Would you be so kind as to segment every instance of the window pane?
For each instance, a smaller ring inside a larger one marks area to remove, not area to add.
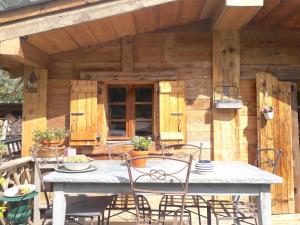
[[[109,88],[109,102],[126,102],[126,88]]]
[[[137,120],[136,125],[136,135],[139,136],[152,136],[152,122],[138,122]]]
[[[124,105],[112,105],[114,106],[110,106],[110,119],[126,119],[126,106]]]
[[[136,88],[135,93],[136,98],[136,102],[152,102],[152,93],[153,89],[151,88]]]
[[[126,123],[124,122],[113,122],[110,124],[109,135],[110,136],[126,136]]]
[[[151,119],[152,117],[152,105],[136,105],[136,109],[135,114],[136,119]]]

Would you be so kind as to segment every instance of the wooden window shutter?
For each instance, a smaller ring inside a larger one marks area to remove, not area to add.
[[[93,145],[96,143],[97,135],[97,81],[75,80],[71,80],[71,94],[70,117],[70,145]]]
[[[160,141],[165,144],[172,143],[185,143],[186,131],[185,111],[184,90],[184,81],[159,81],[159,121]]]

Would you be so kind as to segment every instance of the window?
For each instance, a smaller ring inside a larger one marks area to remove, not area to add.
[[[141,136],[153,136],[153,85],[108,85],[108,118],[109,128],[108,139],[127,139],[131,138],[136,135]]]

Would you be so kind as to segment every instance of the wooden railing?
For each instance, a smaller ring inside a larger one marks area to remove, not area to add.
[[[32,157],[23,157],[25,158],[20,158],[6,162],[3,163],[0,167],[0,177],[2,177],[6,180],[1,184],[1,191],[5,191],[7,188],[22,184],[30,184],[34,183],[34,165]],[[0,224],[8,224],[2,219],[0,219]]]
[[[21,158],[5,162],[0,166],[0,176],[4,178],[5,178],[5,182],[1,185],[2,191],[4,191],[9,187],[22,184],[28,184],[33,183],[34,180],[33,171],[34,166],[33,161],[31,157],[23,157],[25,158]]]

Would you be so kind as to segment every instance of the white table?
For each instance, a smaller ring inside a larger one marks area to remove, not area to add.
[[[260,225],[271,225],[271,199],[270,188],[271,184],[282,183],[282,178],[242,162],[221,162],[215,162],[215,168],[213,172],[205,175],[200,175],[194,172],[194,166],[192,169],[189,184],[189,193],[204,195],[248,195],[257,196],[259,220]],[[44,181],[53,183],[54,192],[53,211],[53,225],[64,225],[66,203],[65,198],[65,193],[111,193],[122,194],[131,192],[127,168],[123,161],[114,161],[104,160],[102,161],[94,161],[93,164],[97,167],[96,171],[85,173],[67,173],[51,172],[44,177]],[[178,190],[179,183],[160,183],[148,182],[143,185],[150,188],[156,186],[163,190]],[[164,165],[167,169],[171,166],[177,167],[175,165],[167,165],[163,164],[159,161],[152,161],[147,164],[152,166],[159,165]]]

